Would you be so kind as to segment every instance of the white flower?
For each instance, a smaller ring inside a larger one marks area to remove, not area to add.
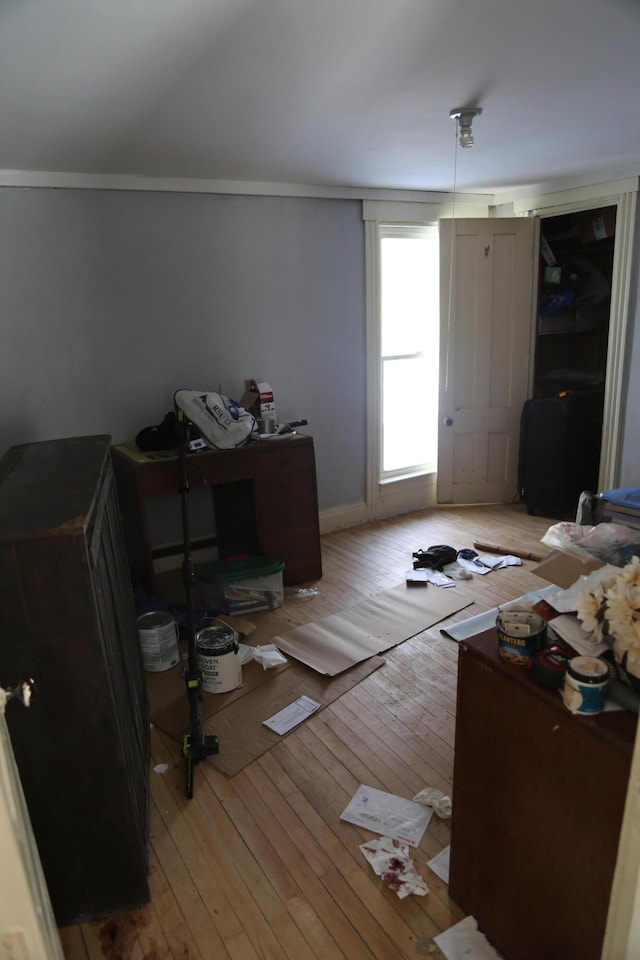
[[[640,587],[626,583],[622,580],[608,591],[606,616],[613,636],[625,625],[634,621],[638,615],[640,604]]]
[[[640,557],[634,556],[631,560],[622,570],[619,577],[626,583],[640,587]]]
[[[615,572],[600,583],[599,587],[589,592],[583,591],[578,604],[577,615],[586,631],[592,631],[600,641],[605,634],[612,638],[616,657],[619,661],[626,650],[628,657],[628,664],[640,664],[640,557],[635,556],[623,568]]]
[[[625,653],[627,654],[626,669],[635,675],[640,677],[640,623],[637,621],[632,621],[620,627],[617,632],[613,634],[614,638],[613,648],[615,657],[618,663],[622,662]]]
[[[595,592],[583,592],[578,603],[577,616],[581,621],[586,632],[593,632],[597,639],[602,641],[603,637],[603,625],[605,605],[605,600],[602,595]]]

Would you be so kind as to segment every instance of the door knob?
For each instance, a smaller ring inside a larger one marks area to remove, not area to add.
[[[444,417],[443,423],[444,425],[449,427],[449,426],[453,425],[454,420],[450,417],[446,417],[445,419]]]

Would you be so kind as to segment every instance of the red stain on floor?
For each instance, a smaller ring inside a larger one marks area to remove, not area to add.
[[[145,908],[110,918],[102,922],[99,935],[102,952],[106,960],[131,960],[133,949],[138,940],[138,932],[150,924],[149,908]],[[155,947],[151,945],[151,952],[145,953],[144,960],[160,960],[160,955]]]

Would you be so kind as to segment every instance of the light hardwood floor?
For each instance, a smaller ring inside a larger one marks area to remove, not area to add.
[[[481,612],[544,585],[529,560],[520,565],[458,583],[454,589],[473,601],[473,605],[386,653],[383,666],[230,779],[205,761],[196,767],[194,799],[185,800],[183,768],[175,742],[153,729],[151,767],[162,762],[170,767],[163,776],[151,771],[150,904],[133,912],[60,930],[66,960],[374,960],[409,960],[438,953],[432,938],[463,918],[460,909],[449,899],[447,887],[425,864],[449,842],[449,822],[434,816],[413,860],[430,887],[429,895],[401,900],[376,877],[357,847],[373,835],[338,819],[360,783],[408,798],[430,785],[451,796],[456,698],[457,645],[440,634],[440,626]],[[475,539],[529,552],[548,553],[539,540],[554,520],[529,516],[520,505],[434,509],[323,536],[323,574],[317,598],[288,599],[280,611],[255,616],[263,635],[327,615],[402,582],[416,550],[438,544],[470,548]]]

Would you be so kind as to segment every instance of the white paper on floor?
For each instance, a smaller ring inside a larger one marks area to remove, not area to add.
[[[321,708],[322,704],[304,695],[285,707],[269,718],[263,721],[263,724],[271,729],[278,734],[283,735],[304,721],[315,712]]]
[[[359,848],[372,867],[374,871],[390,889],[395,891],[399,898],[403,899],[412,894],[421,895],[426,895],[429,891],[427,884],[418,873],[412,859],[407,845],[388,837],[381,837],[363,844]]]
[[[367,786],[361,785],[339,818],[414,847],[418,846],[433,814],[433,810],[420,804]]]
[[[427,864],[431,870],[447,884],[449,883],[450,855],[450,846],[447,846],[438,854],[433,858],[427,862]]]
[[[468,916],[446,931],[433,938],[436,944],[448,960],[503,960],[477,928],[477,922],[474,917]]]
[[[548,599],[551,594],[557,593],[558,589],[555,585],[549,585],[538,590],[531,591],[512,601],[471,617],[459,622],[440,629],[442,634],[458,642],[495,626],[495,622],[499,611],[528,602],[532,604],[541,599]]]

